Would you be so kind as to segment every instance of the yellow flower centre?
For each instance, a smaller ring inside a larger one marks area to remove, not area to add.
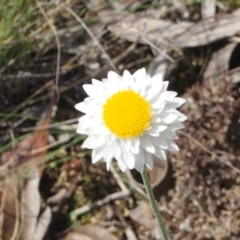
[[[128,138],[137,136],[142,135],[145,129],[149,126],[151,118],[151,110],[150,103],[146,100],[139,94],[131,90],[124,90],[114,94],[108,99],[103,107],[103,119],[105,124],[109,130],[120,138]]]

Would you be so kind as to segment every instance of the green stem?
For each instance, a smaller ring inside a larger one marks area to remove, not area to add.
[[[162,237],[163,240],[170,240],[168,236],[167,231],[166,231],[164,223],[158,208],[154,195],[152,189],[147,173],[146,169],[144,167],[144,170],[142,174],[141,173],[142,177],[146,190],[150,204],[155,217],[156,217],[160,230]]]

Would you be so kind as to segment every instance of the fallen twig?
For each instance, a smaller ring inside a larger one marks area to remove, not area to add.
[[[79,216],[83,214],[92,210],[93,208],[100,207],[112,201],[113,201],[127,197],[130,195],[130,190],[124,190],[126,191],[122,191],[114,193],[108,195],[104,198],[101,200],[99,200],[90,205],[85,205],[71,212],[71,215]]]

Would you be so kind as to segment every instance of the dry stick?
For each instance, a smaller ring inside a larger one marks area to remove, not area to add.
[[[164,57],[172,62],[174,62],[174,59],[169,56],[168,54],[163,51],[159,50],[161,49],[159,48],[149,40],[145,37],[143,37],[143,40],[148,44],[159,53],[163,55]]]
[[[110,194],[105,197],[101,200],[99,200],[90,205],[86,205],[72,211],[71,214],[78,216],[83,214],[91,210],[96,207],[100,207],[112,201],[113,201],[127,197],[130,195],[130,191],[128,190],[124,190],[126,191],[122,191]]]
[[[128,189],[122,180],[122,179],[113,166],[111,164],[110,168],[110,172],[111,171],[118,184],[122,191],[126,191]],[[136,185],[132,179],[130,177],[129,179],[129,183],[135,190],[136,191],[141,195],[146,198],[147,198],[147,196],[144,191],[137,186]]]
[[[92,32],[87,26],[84,22],[71,8],[67,7],[65,9],[73,15],[76,19],[82,26],[86,31],[92,39],[97,45],[100,50],[105,56],[109,64],[112,68],[114,71],[118,73],[118,71],[115,65],[107,53],[102,46],[98,40],[93,34]]]
[[[148,199],[147,195],[144,191],[144,190],[139,187],[136,183],[136,182],[132,176],[130,171],[128,168],[126,171],[126,175],[129,181],[130,186],[133,188],[134,188],[135,191],[139,193],[139,194],[147,199]]]
[[[66,131],[73,131],[75,132],[77,128],[78,124],[77,123],[75,124],[65,125],[61,124],[61,121],[59,125],[56,123],[57,124],[52,124],[52,126],[43,126],[38,128],[39,130],[54,129]],[[25,132],[34,131],[34,128],[32,127],[28,127],[30,128],[21,128],[20,127],[19,132]]]
[[[240,156],[237,156],[231,153],[225,152],[227,151],[220,150],[216,150],[216,152],[220,154],[225,156],[226,157],[227,156],[238,159],[239,162],[240,160]]]
[[[60,62],[61,58],[61,45],[59,37],[56,29],[53,23],[51,22],[46,13],[39,2],[37,0],[37,4],[40,11],[50,27],[52,31],[55,36],[57,48],[57,60],[56,71],[55,86],[58,99],[59,97],[59,92],[58,88],[59,82]]]
[[[13,79],[20,78],[18,79],[39,78],[48,78],[53,77],[55,76],[56,78],[56,70],[55,72],[43,73],[35,73],[27,72],[23,72],[16,74],[9,74],[4,76],[5,78],[9,79]],[[58,75],[66,73],[66,70],[62,68],[62,70],[61,68],[59,72],[60,74]]]
[[[117,172],[113,166],[111,164],[110,168],[110,172],[111,171],[118,184],[122,191],[124,191],[128,190],[128,189]]]
[[[27,156],[31,154],[34,154],[32,155],[40,153],[49,149],[57,146],[64,143],[70,141],[68,140],[74,136],[76,135],[74,134],[70,135],[69,134],[69,139],[59,140],[57,140],[43,147],[42,147],[28,151],[21,151],[21,156]]]
[[[188,134],[180,130],[179,129],[180,134],[181,134],[188,138],[205,151],[214,157],[215,157],[221,162],[237,172],[238,173],[240,174],[240,169],[239,169],[231,164],[231,163],[225,161],[219,157],[214,153],[202,144],[197,140]]]
[[[38,127],[38,130],[43,130],[55,128],[59,129],[62,126],[66,126],[64,125],[70,124],[77,123],[79,119],[79,117],[77,118],[75,118],[64,121],[51,124],[44,126],[42,126]],[[36,130],[36,127],[27,127],[25,128],[21,128],[20,131],[23,132],[33,131]]]

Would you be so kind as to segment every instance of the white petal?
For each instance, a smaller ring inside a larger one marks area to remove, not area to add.
[[[115,147],[116,147],[114,156],[116,159],[120,157],[121,155],[121,144],[117,138],[115,142]]]
[[[161,133],[161,135],[163,135],[165,139],[178,139],[178,137],[176,133],[173,131],[175,130],[173,130],[168,127],[168,128]]]
[[[125,172],[127,168],[123,161],[118,161],[118,165],[122,172]]]
[[[89,84],[85,84],[84,83],[83,88],[87,94],[91,97],[96,97],[97,96],[97,92],[95,90],[93,85]]]
[[[166,160],[166,156],[165,151],[160,149],[161,148],[156,148],[156,152],[154,154],[156,157],[162,160]]]
[[[123,151],[122,153],[125,165],[130,169],[133,169],[135,164],[135,159],[132,153],[127,151]]]
[[[134,86],[134,80],[132,76],[129,71],[125,70],[124,70],[123,74],[123,78],[126,85],[126,86],[130,86],[130,87]]]
[[[163,73],[159,73],[157,74],[152,77],[152,81],[151,82],[153,86],[158,86],[160,81],[161,83],[163,80]]]
[[[146,98],[149,100],[152,100],[152,98],[154,102],[154,97],[159,94],[162,88],[162,81],[161,83],[160,81],[158,86],[153,86],[148,90]]]
[[[168,139],[166,140],[168,144],[168,150],[171,151],[179,151],[179,148],[175,142],[171,140]]]
[[[89,117],[86,115],[82,117],[79,119],[79,121],[77,129],[77,133],[81,134],[85,134],[87,132],[86,129],[90,126],[89,122],[90,124]]]
[[[106,95],[104,90],[104,86],[103,82],[100,81],[95,79],[92,79],[93,87],[94,85],[94,91],[98,94],[94,96],[95,98],[98,102],[102,102],[106,99]]]
[[[146,76],[146,70],[147,69],[143,68],[138,70],[133,74],[133,77],[138,78],[139,77]]]
[[[133,138],[132,141],[131,145],[131,149],[130,149],[133,154],[137,154],[139,151],[140,146],[140,142],[139,138]]]
[[[128,151],[130,151],[131,147],[131,141],[133,140],[129,139],[123,139],[122,138],[121,143],[122,148]]]
[[[155,137],[150,137],[151,142],[156,146],[162,149],[166,149],[168,148],[168,144],[166,140],[163,138],[161,134],[159,135],[161,136]]]
[[[177,108],[182,105],[182,104],[186,102],[186,100],[182,98],[179,98],[175,97],[175,98],[171,100],[172,101],[166,103],[166,108],[170,108],[168,109],[173,108]]]
[[[96,123],[95,126],[89,129],[88,132],[89,135],[97,135],[101,134],[102,135],[106,135],[106,130],[107,130],[105,126],[104,125],[100,123]]]
[[[109,71],[107,77],[107,78],[111,80],[118,81],[120,76],[116,73],[113,71]]]
[[[174,130],[183,129],[184,127],[184,125],[182,123],[178,122],[174,122],[174,124],[170,125],[169,126],[170,129]]]
[[[90,110],[89,109],[85,102],[81,102],[77,104],[76,103],[75,108],[79,111],[80,111],[84,113],[86,113]]]
[[[92,154],[92,163],[94,164],[98,161],[103,157],[103,147],[101,147],[93,149]]]
[[[158,99],[155,103],[155,105],[159,105],[165,101],[171,101],[177,94],[176,92],[170,91],[166,91],[160,94]]]
[[[159,73],[157,74],[151,78],[151,86],[148,92],[148,95],[150,99],[152,99],[158,94],[162,91],[163,87],[163,73]]]
[[[168,126],[161,124],[163,123],[160,124],[155,123],[151,124],[152,129],[157,132],[161,132],[165,130],[165,128],[166,130]]]
[[[102,82],[105,88],[108,84],[110,84],[114,81],[112,79],[104,78],[103,77]]]
[[[118,165],[122,172],[125,172],[127,168],[122,157],[123,156],[117,156],[119,157],[115,157],[118,163]]]
[[[175,96],[176,98],[177,92],[171,91],[167,91],[165,92],[166,94],[166,99],[169,101],[171,101]]]
[[[106,98],[106,100],[112,96],[114,94],[120,91],[120,89],[117,83],[113,83],[115,84],[108,84],[108,88],[107,86],[106,89],[104,91]]]
[[[161,114],[165,107],[166,103],[164,102],[160,104],[158,103],[156,103],[152,104],[152,108],[154,109],[155,114],[159,115],[160,114]]]
[[[104,87],[103,86],[103,82],[96,79],[92,79],[92,83],[94,86],[98,86],[100,88]]]
[[[163,84],[161,92],[165,92],[166,91],[169,84],[169,81],[164,81]]]
[[[153,137],[159,136],[159,132],[157,131],[155,130],[157,129],[150,128],[146,130],[145,129],[145,133],[151,136],[155,136]]]
[[[116,135],[115,135],[111,133],[109,136],[110,140],[113,141],[117,140],[117,139]]]
[[[101,146],[105,143],[105,139],[103,135],[99,135],[93,136],[95,135],[90,135],[84,142],[81,147],[83,148],[94,149],[92,148],[97,148]]]
[[[104,148],[103,155],[104,159],[109,159],[113,158],[116,151],[116,144],[114,143],[109,146]]]
[[[153,115],[151,119],[151,122],[154,123],[160,123],[161,122],[160,118],[154,115]]]
[[[166,124],[170,124],[177,120],[179,116],[176,114],[163,113],[161,116],[161,118],[162,122]]]
[[[140,139],[140,145],[147,151],[151,153],[155,153],[155,148],[151,141],[150,140],[148,136],[149,135],[143,135]]]
[[[152,170],[153,168],[153,161],[152,154],[147,152],[145,152],[145,163],[148,168]]]
[[[135,164],[135,168],[139,173],[143,173],[144,165],[143,166],[142,162],[138,161],[138,159],[137,159]]]
[[[79,134],[86,134],[87,133],[86,128],[81,125],[82,124],[78,124],[76,132]]]
[[[136,157],[135,164],[134,168],[140,173],[142,173],[144,168],[145,158],[144,150],[141,148],[140,147],[139,152],[140,153],[136,154],[135,159]]]
[[[108,172],[110,170],[110,168],[113,158],[108,159],[106,161],[106,166]]]
[[[179,116],[178,121],[182,122],[186,120],[187,120],[187,116],[181,113],[179,113]]]

